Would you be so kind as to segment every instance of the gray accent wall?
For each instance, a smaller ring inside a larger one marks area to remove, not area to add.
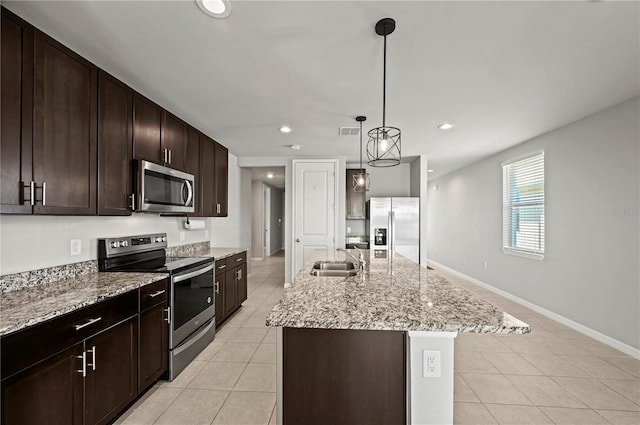
[[[640,348],[640,163],[639,97],[628,101],[547,133],[502,152],[432,181],[428,185],[428,251],[429,259],[587,327],[636,349]],[[504,254],[502,250],[502,162],[541,149],[545,150],[545,202],[546,244],[544,260],[540,261]]]

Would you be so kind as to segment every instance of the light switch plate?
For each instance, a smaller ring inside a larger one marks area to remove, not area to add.
[[[79,239],[72,239],[74,240],[70,240],[70,255],[73,256],[81,255],[82,247],[81,240]]]

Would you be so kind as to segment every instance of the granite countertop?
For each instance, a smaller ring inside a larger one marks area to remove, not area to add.
[[[291,287],[285,289],[283,297],[267,318],[267,326],[306,328],[417,331],[451,331],[477,333],[505,333],[524,334],[532,331],[528,325],[461,287],[450,282],[440,276],[397,254],[391,259],[376,259],[366,250],[362,250],[367,258],[366,274],[346,278],[334,277],[316,277],[309,275],[313,262],[320,260],[345,260],[345,254],[336,251],[333,258],[328,258],[321,252],[315,252],[295,278]]]
[[[217,260],[223,259],[231,256],[237,254],[247,251],[247,248],[237,248],[215,247],[211,247],[209,251],[206,255],[212,257]]]
[[[168,277],[168,274],[156,273],[130,273],[111,272],[107,273],[90,273],[38,286],[3,293],[0,302],[0,336],[11,333],[116,296]]]

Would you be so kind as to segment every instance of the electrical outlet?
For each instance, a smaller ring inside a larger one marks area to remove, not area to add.
[[[73,256],[80,255],[81,253],[82,248],[81,241],[80,239],[72,239],[74,240],[70,240],[70,255]]]
[[[441,355],[440,351],[433,351],[423,350],[423,377],[441,377]]]
[[[179,233],[179,237],[180,241],[185,241],[185,233],[186,232],[182,231]]]

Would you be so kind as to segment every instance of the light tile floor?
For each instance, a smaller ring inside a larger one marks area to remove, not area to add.
[[[477,294],[531,325],[534,331],[528,335],[461,334],[455,339],[454,424],[553,424],[578,425],[603,424],[640,425],[640,361],[626,355],[485,289],[444,272],[434,271]],[[146,394],[118,420],[117,424],[265,424],[275,424],[276,353],[275,331],[264,326],[266,316],[283,294],[284,260],[283,256],[273,256],[264,261],[252,263],[252,272],[248,277],[248,299],[240,310],[219,329],[214,342],[173,382],[160,382]]]

